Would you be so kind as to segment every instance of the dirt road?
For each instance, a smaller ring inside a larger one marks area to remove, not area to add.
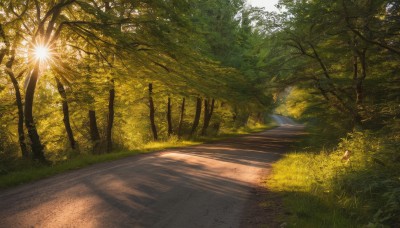
[[[285,122],[284,118],[277,117],[282,121],[282,126],[269,131],[214,143],[181,149],[173,149],[146,155],[141,155],[116,161],[101,164],[55,176],[44,180],[0,192],[0,227],[160,227],[239,227],[251,188],[259,182],[261,173],[269,172],[271,163],[277,160],[291,142],[294,136],[301,132],[301,127]]]

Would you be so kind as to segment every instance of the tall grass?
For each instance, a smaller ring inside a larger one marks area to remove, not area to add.
[[[318,151],[311,150],[289,153],[284,158],[274,165],[273,174],[267,186],[272,190],[283,193],[285,204],[288,210],[289,227],[400,227],[400,159],[399,155],[400,142],[399,138],[388,135],[380,135],[367,132],[354,132],[341,139],[336,148],[332,150],[322,149]],[[352,152],[349,159],[342,159],[346,150]]]

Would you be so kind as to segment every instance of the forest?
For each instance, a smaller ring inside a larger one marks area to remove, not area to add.
[[[0,0],[0,176],[6,176],[24,169],[53,166],[88,155],[95,156],[142,149],[146,145],[156,142],[177,144],[266,125],[270,123],[269,115],[274,112],[291,117],[304,124],[308,134],[296,150],[277,163],[270,188],[277,191],[302,192],[285,197],[292,203],[307,194],[336,205],[334,210],[344,211],[343,220],[373,227],[400,225],[400,1],[393,0],[279,0],[279,12],[270,12],[262,8],[253,7],[243,0]],[[298,181],[310,172],[314,181]],[[350,151],[351,157],[340,158],[345,151]],[[301,167],[308,171],[296,173],[293,169]],[[305,219],[294,212],[293,219]]]
[[[1,154],[3,158],[22,157],[45,163],[57,160],[70,153],[109,153],[115,148],[133,148],[152,140],[165,140],[169,137],[188,137],[218,132],[222,128],[233,128],[246,125],[250,119],[261,120],[272,97],[264,92],[263,77],[254,70],[256,62],[252,61],[251,44],[261,39],[262,34],[251,29],[252,10],[245,7],[242,1],[229,2],[215,1],[204,2],[166,1],[18,1],[1,1],[1,62],[2,66],[1,107]]]

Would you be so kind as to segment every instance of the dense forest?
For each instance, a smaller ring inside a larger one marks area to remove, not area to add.
[[[49,165],[84,154],[106,154],[124,149],[132,150],[152,141],[189,140],[201,136],[216,135],[251,125],[263,124],[274,110],[305,123],[310,134],[308,141],[316,147],[333,149],[323,153],[327,164],[345,151],[351,151],[353,164],[350,168],[346,161],[325,168],[333,172],[342,171],[334,177],[336,192],[350,198],[359,191],[353,199],[371,201],[373,206],[364,207],[338,200],[342,208],[355,208],[372,224],[399,224],[400,200],[399,166],[400,162],[400,26],[400,2],[396,0],[279,0],[279,12],[270,12],[247,4],[245,0],[164,0],[1,0],[0,8],[0,173],[6,174],[15,170],[19,161]]]

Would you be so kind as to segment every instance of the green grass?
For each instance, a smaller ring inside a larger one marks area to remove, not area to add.
[[[253,133],[261,132],[267,130],[272,129],[278,126],[276,123],[271,121],[267,124],[258,124],[248,127],[243,127],[236,129],[232,129],[221,133],[216,136],[210,136],[202,137],[204,136],[199,136],[194,139],[194,141],[204,143],[217,141],[234,137],[238,137]]]
[[[82,168],[90,165],[103,162],[115,160],[126,157],[131,156],[142,153],[149,152],[145,150],[141,151],[137,150],[138,151],[124,151],[113,153],[98,155],[80,155],[74,158],[67,160],[48,166],[33,163],[31,162],[21,162],[27,166],[19,171],[11,172],[0,176],[0,188],[4,188],[18,185],[24,183],[45,178],[53,175],[61,173],[66,171],[71,170]]]
[[[313,147],[288,154],[273,166],[273,173],[266,185],[270,191],[279,193],[282,195],[287,216],[285,219],[289,227],[398,227],[400,223],[400,164],[392,159],[397,155],[397,149],[400,144],[398,139],[371,134],[367,132],[355,132],[342,139],[335,149],[329,150],[325,149],[317,150]],[[350,150],[352,154],[349,161],[343,161],[342,157],[345,150]]]
[[[232,131],[228,133],[224,133],[217,136],[207,137],[198,137],[191,140],[178,140],[175,136],[166,141],[151,142],[135,150],[125,151],[119,151],[111,153],[98,155],[85,154],[77,155],[75,157],[58,162],[50,166],[41,165],[27,161],[19,160],[15,162],[13,169],[19,171],[12,171],[8,172],[4,170],[0,170],[0,189],[6,188],[41,179],[71,170],[82,168],[94,164],[103,162],[116,160],[127,157],[134,156],[138,154],[148,153],[167,149],[191,146],[221,140],[232,137],[235,137],[251,133],[263,131],[272,128],[273,124],[267,125],[259,125],[252,127],[243,128],[236,131]]]
[[[268,187],[271,191],[282,193],[284,204],[289,215],[286,219],[289,227],[354,227],[355,225],[351,219],[346,216],[342,208],[335,204],[330,194],[330,189],[323,180],[324,174],[318,174],[319,171],[323,172],[323,169],[313,167],[321,166],[321,162],[326,155],[319,155],[304,153],[292,153],[287,155],[273,166],[273,176],[268,183]],[[329,175],[329,171],[324,173]]]

